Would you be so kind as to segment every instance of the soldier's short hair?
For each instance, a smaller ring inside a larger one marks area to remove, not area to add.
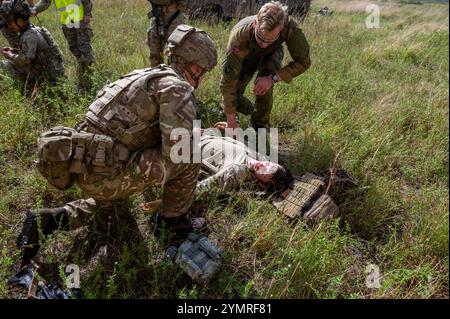
[[[288,17],[288,7],[277,1],[271,1],[262,6],[257,16],[258,23],[261,29],[267,31],[272,31],[277,27],[284,24],[284,23]]]

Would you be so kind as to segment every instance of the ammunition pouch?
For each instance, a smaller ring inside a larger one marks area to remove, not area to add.
[[[69,188],[73,185],[73,174],[110,174],[118,167],[127,162],[131,152],[121,143],[116,141],[111,137],[104,135],[82,132],[78,132],[73,129],[65,127],[55,127],[42,134],[38,140],[38,159],[36,162],[38,170],[47,180],[51,185],[61,190],[65,190]]]
[[[206,236],[193,233],[190,233],[186,241],[181,244],[178,248],[174,246],[169,247],[166,252],[168,258],[186,272],[193,280],[202,284],[208,283],[220,270],[222,263],[222,250],[210,241]]]

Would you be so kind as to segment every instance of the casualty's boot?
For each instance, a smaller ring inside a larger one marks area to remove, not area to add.
[[[165,245],[169,245],[178,243],[187,238],[189,234],[201,229],[206,226],[206,221],[204,218],[192,217],[188,217],[187,214],[180,216],[172,218],[168,218],[162,217],[157,214],[156,216],[157,220],[156,222],[154,234],[156,238],[161,239]]]
[[[39,226],[41,227],[42,233],[46,236],[52,233],[59,228],[67,229],[69,222],[67,212],[64,208],[58,208],[50,209],[44,208],[36,211],[27,210],[24,222],[23,223],[22,229],[16,241],[17,247],[23,251],[22,258],[22,266],[29,264],[31,259],[35,257],[40,247],[39,242]]]

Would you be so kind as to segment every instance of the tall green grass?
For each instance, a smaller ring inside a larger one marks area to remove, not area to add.
[[[63,264],[71,260],[90,270],[81,283],[85,298],[212,298],[216,297],[309,298],[433,298],[448,297],[449,247],[448,208],[448,79],[448,5],[425,4],[421,6],[381,2],[381,29],[365,28],[366,13],[362,2],[330,1],[325,2],[335,13],[329,17],[317,17],[313,14],[325,1],[316,1],[309,17],[302,26],[311,44],[312,68],[289,85],[277,84],[272,123],[279,128],[282,157],[296,174],[328,168],[337,163],[351,174],[358,186],[335,200],[340,204],[341,218],[314,226],[301,223],[288,225],[271,205],[260,198],[239,193],[224,196],[215,192],[195,199],[194,211],[203,214],[209,221],[210,237],[225,249],[224,269],[216,280],[208,286],[195,285],[162,258],[163,251],[150,233],[149,218],[136,210],[137,203],[156,195],[146,194],[133,198],[129,208],[138,222],[120,224],[115,234],[105,241],[100,230],[87,235],[85,229],[75,234],[60,233],[48,241],[43,251],[43,260]],[[63,50],[67,67],[67,78],[60,87],[40,88],[31,96],[23,96],[12,80],[0,78],[0,253],[0,297],[12,297],[6,286],[6,278],[16,270],[19,258],[14,243],[25,208],[59,205],[82,196],[76,189],[64,193],[53,190],[33,168],[38,133],[52,126],[61,125],[72,126],[82,118],[99,88],[131,70],[148,66],[148,51],[145,42],[148,21],[146,17],[147,1],[113,1],[97,0],[93,20],[96,59],[93,90],[84,95],[76,87],[76,62],[69,52],[53,10],[43,14],[34,22],[49,29]],[[222,119],[219,83],[221,71],[220,66],[209,74],[197,95],[202,104],[204,125]],[[84,247],[106,245],[113,256],[113,262],[92,262],[80,253],[68,254],[74,238]],[[192,22],[208,31],[216,41],[222,60],[231,24],[210,25]],[[366,288],[366,269],[369,263],[379,266],[382,277],[380,289]],[[143,238],[137,235],[136,229],[143,229]]]

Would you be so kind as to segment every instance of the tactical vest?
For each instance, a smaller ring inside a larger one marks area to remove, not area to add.
[[[75,23],[83,21],[84,17],[84,7],[81,0],[55,0],[55,6],[60,15],[60,20],[61,24],[66,25],[71,23]]]
[[[152,147],[160,143],[161,139],[161,132],[159,126],[159,106],[156,101],[155,96],[149,90],[149,81],[166,76],[173,76],[181,78],[171,67],[161,65],[160,67],[137,70],[125,76],[113,83],[106,85],[99,93],[96,100],[90,105],[89,110],[86,115],[86,120],[102,133],[114,137],[126,146],[131,151],[143,148]]]
[[[64,74],[64,69],[63,56],[61,51],[48,30],[42,27],[33,26],[33,28],[37,29],[39,33],[43,38],[47,44],[49,48],[42,50],[40,50],[37,57],[39,65],[38,68],[40,67],[50,78],[52,80],[56,80],[56,78]]]

